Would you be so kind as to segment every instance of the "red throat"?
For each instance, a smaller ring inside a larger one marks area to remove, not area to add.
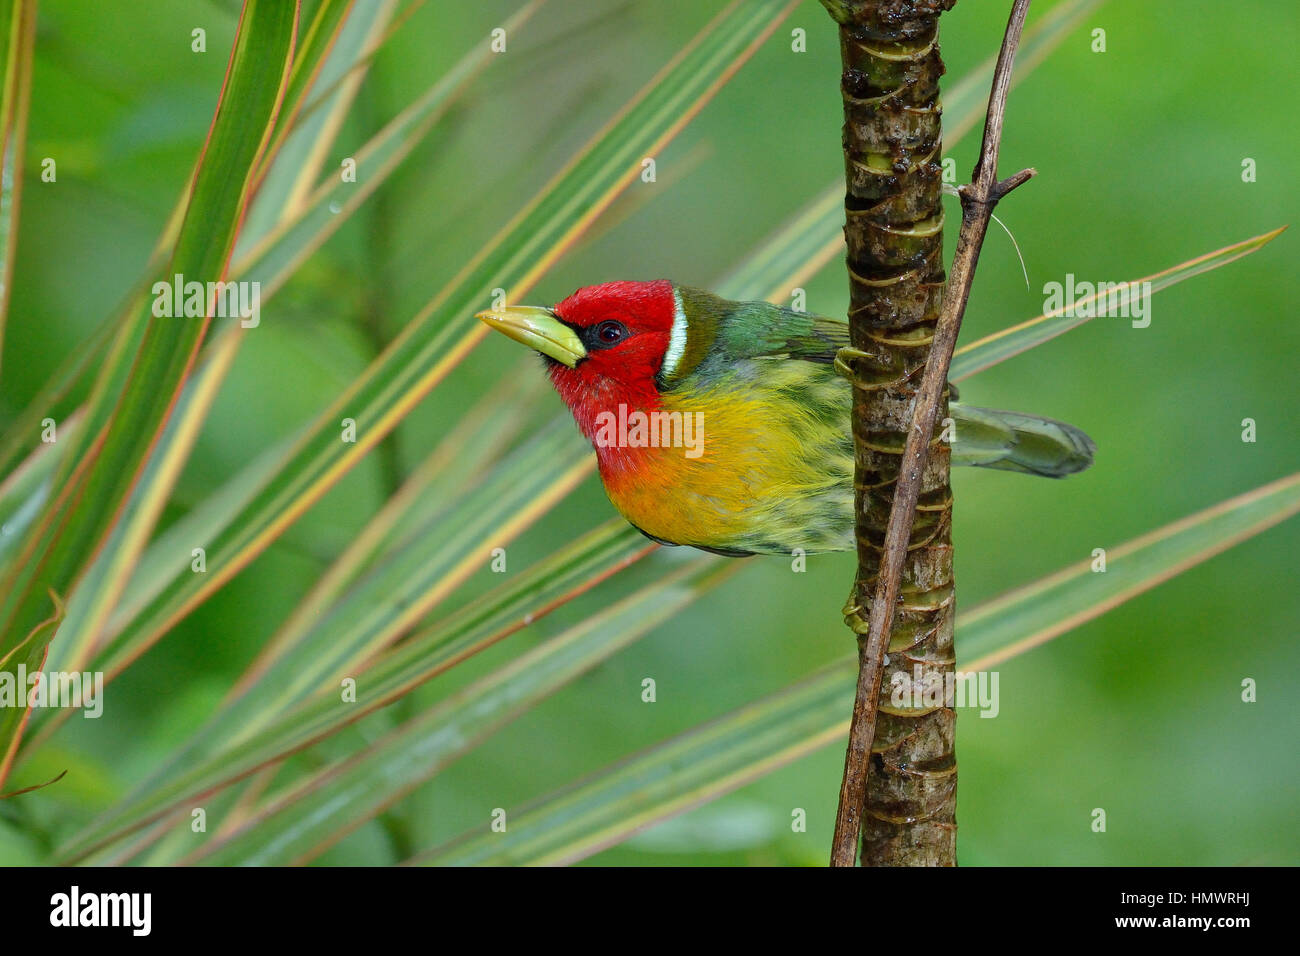
[[[666,280],[642,282],[620,281],[582,288],[555,306],[555,313],[562,321],[580,331],[594,329],[605,322],[619,322],[629,333],[624,340],[608,348],[593,348],[574,369],[556,363],[550,369],[550,377],[561,397],[569,407],[582,433],[594,441],[598,416],[605,411],[617,416],[621,404],[629,410],[654,411],[661,402],[655,378],[661,367],[670,340],[676,307],[672,283]],[[625,457],[621,448],[596,448],[603,468]]]

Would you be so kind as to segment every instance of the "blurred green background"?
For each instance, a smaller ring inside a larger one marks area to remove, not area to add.
[[[1000,716],[959,719],[959,860],[964,864],[1294,864],[1300,861],[1297,747],[1296,524],[1279,526],[1047,645],[1002,665]],[[1011,95],[1002,171],[1033,165],[1040,175],[998,210],[1023,249],[1030,290],[1006,234],[990,231],[963,333],[963,342],[1042,312],[1045,281],[1133,279],[1296,219],[1300,126],[1292,118],[1300,21],[1292,5],[1271,0],[1116,0],[1102,5]],[[695,0],[555,0],[510,40],[510,52],[478,79],[450,118],[267,308],[254,344],[243,349],[200,439],[165,520],[172,520],[272,443],[315,415],[565,160],[723,5]],[[1298,468],[1294,235],[1290,231],[1257,254],[1156,296],[1149,329],[1101,319],[962,384],[964,400],[1049,415],[1083,426],[1099,446],[1095,468],[1061,483],[966,469],[955,474],[957,579],[963,608]],[[160,0],[137,6],[42,0],[18,258],[0,394],[0,423],[7,423],[136,280],[204,140],[237,19],[236,3]],[[787,684],[853,649],[838,612],[854,570],[850,555],[813,556],[801,575],[782,559],[752,558],[721,589],[521,718],[323,857],[325,863],[392,861],[394,831],[419,849],[481,824],[493,807],[511,807]],[[808,0],[657,160],[658,182],[635,184],[530,297],[548,303],[596,281],[663,278],[706,287],[841,174],[837,32],[820,4]],[[107,691],[105,721],[71,721],[38,766],[84,768],[81,784],[49,795],[45,819],[86,818],[124,791],[199,722],[323,568],[467,405],[504,374],[519,374],[517,346],[493,336],[318,507]],[[599,864],[824,864],[844,753],[838,744],[592,859]],[[335,152],[344,157],[514,10],[516,3],[430,0],[379,56]],[[997,50],[1008,4],[962,0],[943,23],[943,53],[953,82]],[[519,569],[613,512],[594,478],[509,551]],[[355,729],[371,735],[579,617],[568,608]],[[35,861],[54,833],[0,823],[0,863]],[[842,313],[847,284],[838,258],[806,285],[810,311]],[[965,180],[979,144],[971,134],[952,153]],[[57,157],[58,183],[39,183],[39,159]],[[208,53],[189,51],[194,26],[208,30]],[[1258,703],[1240,702],[1244,677],[1258,681]],[[642,678],[657,680],[658,702],[641,703]],[[791,29],[807,30],[807,53],[791,52]],[[1091,811],[1106,809],[1107,833],[1091,832]],[[807,810],[807,833],[791,832],[793,809]],[[1092,53],[1091,29],[1105,29],[1107,52]],[[1258,441],[1241,442],[1244,417],[1257,421]],[[1257,161],[1257,182],[1241,181],[1245,157]],[[1036,0],[1031,24],[1053,5]],[[561,407],[548,389],[544,413]]]

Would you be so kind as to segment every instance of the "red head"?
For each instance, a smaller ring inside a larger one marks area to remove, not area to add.
[[[587,354],[571,367],[548,356],[550,378],[584,430],[598,412],[616,409],[621,402],[630,409],[651,410],[660,403],[655,378],[659,372],[672,336],[676,304],[672,284],[667,279],[647,282],[619,281],[582,288],[555,306],[554,315],[577,334]]]
[[[620,405],[631,411],[651,412],[661,405],[657,380],[668,354],[675,363],[685,345],[686,328],[673,284],[665,279],[645,282],[617,281],[580,289],[551,309],[519,306],[478,313],[479,320],[543,354],[551,379],[584,434],[596,444],[597,418],[603,413],[618,414]]]

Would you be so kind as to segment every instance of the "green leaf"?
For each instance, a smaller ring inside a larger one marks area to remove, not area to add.
[[[242,341],[241,329],[230,321],[207,349],[198,371],[183,388],[174,413],[159,438],[113,532],[101,554],[80,581],[70,601],[68,618],[61,628],[58,656],[70,659],[77,670],[90,658],[110,613],[127,586],[147,536],[153,528]],[[330,57],[344,62],[334,64],[333,73],[341,73],[354,62],[358,51],[385,23],[379,13],[389,5],[373,5],[343,21],[351,0],[329,0],[322,4],[303,44],[294,56],[274,138],[261,158],[261,179],[235,247],[261,235],[269,222],[289,211],[320,165],[316,155],[333,141],[325,128],[342,120],[356,86],[341,89],[326,109],[314,113],[314,122],[291,132],[285,131],[317,75],[324,71]]]
[[[6,9],[0,6],[0,49],[5,55],[4,70],[0,77],[0,358],[3,354],[5,327],[12,287],[14,259],[17,241],[24,158],[31,87],[34,42],[36,30],[36,0],[11,0]]]
[[[578,454],[582,440],[570,424],[564,422],[529,441],[447,513],[437,513],[416,528],[411,540],[378,563],[311,624],[281,631],[255,667],[254,676],[241,682],[239,695],[211,720],[218,741],[245,737],[294,704],[360,671],[374,656],[402,636],[472,576],[490,565],[492,548],[506,546],[593,470],[589,458]]]
[[[657,746],[512,815],[507,833],[473,831],[418,856],[413,862],[431,865],[531,865],[572,863],[618,843],[652,825],[721,796],[823,746],[844,741],[855,687],[856,656],[835,663],[793,686]],[[1093,573],[1091,561],[1085,561],[957,616],[957,648],[968,672],[986,669],[1061,635],[1300,512],[1299,472],[1171,524],[1107,552],[1106,574]]]
[[[354,50],[357,38],[368,38],[389,9],[389,2],[367,3],[347,17],[340,36],[331,43],[323,36],[321,22],[333,22],[346,4],[333,0],[319,11],[326,21],[317,20],[311,36],[296,57],[283,111],[289,119],[278,122],[279,133],[292,133],[286,142],[280,137],[270,146],[258,176],[255,194],[237,242],[229,272],[229,280],[243,279],[250,248],[268,248],[261,243],[270,227],[286,219],[303,215],[301,198],[320,166],[321,152],[329,145],[362,77],[362,68],[383,40],[377,41],[345,63]],[[78,344],[51,378],[0,439],[0,474],[7,473],[17,459],[27,454],[45,416],[63,419],[66,397],[86,381],[119,325],[124,324],[145,304],[151,282],[162,269],[175,242],[192,184],[188,183],[144,273],[145,278],[88,338]],[[325,81],[339,75],[328,96],[321,96],[305,109],[300,100],[315,88],[301,89],[304,81]],[[315,248],[327,238],[302,231],[292,235],[301,245],[292,250],[283,250],[287,259],[299,261],[308,242]],[[261,290],[261,304],[265,305],[288,274],[278,276],[276,287]],[[349,207],[331,220],[330,233],[346,220],[355,207]],[[318,62],[321,55],[328,58],[324,67]],[[306,111],[310,111],[310,123],[303,120]]]
[[[471,483],[474,473],[464,473],[463,497],[456,497],[454,484],[441,486],[448,498],[422,493],[424,478],[419,474],[377,519],[380,526],[393,525],[398,539],[390,548],[385,534],[362,534],[325,578],[326,590],[312,592],[268,643],[225,706],[210,720],[208,731],[194,738],[208,749],[248,734],[298,700],[363,668],[377,652],[398,638],[489,562],[491,548],[507,545],[592,471],[593,460],[579,453],[583,443],[568,421],[557,420],[482,480]],[[138,640],[113,645],[95,667],[113,679],[144,651]],[[460,466],[473,464],[458,428],[436,456],[444,462],[454,454]],[[158,542],[174,555],[189,556],[189,543],[179,547],[173,528]],[[85,670],[88,647],[74,647],[67,670]],[[203,522],[185,521],[184,530],[193,533],[210,528],[211,509],[199,508]],[[33,743],[38,742],[68,717],[66,709],[55,714]],[[358,579],[358,567],[382,554],[383,560]],[[490,433],[475,437],[489,439],[484,448],[497,446]],[[353,585],[345,597],[334,601],[346,585]],[[259,460],[256,473],[265,474],[266,464]],[[140,588],[151,590],[147,579]],[[248,491],[248,480],[238,486]]]
[[[328,84],[351,68],[363,48],[385,27],[393,2],[363,4],[354,11],[355,0],[323,0],[311,22],[302,33],[291,68],[280,116],[271,142],[259,166],[254,195],[235,250],[235,262],[248,244],[261,239],[281,217],[289,212],[312,183],[334,138],[330,125],[342,121],[356,91],[356,83],[338,91],[326,108],[304,117],[303,110],[309,92],[319,85]]]
[[[1107,310],[1107,291],[1081,297],[1056,309],[957,349],[952,360],[949,378],[956,383],[1058,336],[1091,320],[1095,313]],[[1128,282],[1127,287],[1135,291],[1149,281],[1152,295],[1192,277],[1219,268],[1256,251],[1281,234],[1288,227],[1284,226],[1268,232],[1199,256],[1162,271]]]
[[[356,703],[340,708],[336,688],[301,702],[256,733],[189,766],[179,761],[147,782],[105,817],[76,835],[62,853],[76,859],[162,817],[198,794],[212,793],[321,740],[395,700],[467,658],[522,630],[656,548],[619,518],[601,526],[443,620],[411,636],[358,676]]]
[[[82,417],[85,409],[68,409],[68,398],[93,377],[102,355],[116,339],[118,331],[145,307],[152,282],[165,266],[176,239],[187,206],[192,183],[187,183],[143,272],[143,277],[111,311],[92,333],[76,345],[38,392],[18,414],[0,439],[0,474],[9,474],[17,462],[29,456],[40,440],[43,420],[48,417],[62,423],[69,419]]]
[[[0,568],[17,546],[26,530],[39,515],[48,495],[51,476],[58,462],[57,448],[53,442],[41,442],[24,461],[0,483]],[[56,434],[66,438],[74,432],[78,421],[75,416],[58,424]]]
[[[382,561],[386,562],[384,581],[391,581],[391,568],[401,554],[415,553],[414,572],[425,573],[429,565],[444,567],[455,552],[456,562],[473,567],[459,541],[472,544],[459,530],[475,522],[498,547],[508,542],[498,534],[513,534],[538,514],[537,501],[548,472],[561,480],[569,467],[571,431],[548,426],[546,436],[533,442],[543,448],[539,471],[533,471],[523,453],[500,459],[531,425],[527,413],[501,415],[501,408],[527,410],[545,385],[544,378],[533,374],[508,375],[461,418],[333,562],[266,645],[239,683],[240,689],[291,652],[304,654],[304,637],[337,624],[324,619],[338,613],[343,602],[395,603],[396,591],[370,583],[345,598],[346,592]],[[456,585],[435,575],[427,577],[444,593]],[[529,467],[525,500],[519,501],[523,467]],[[408,580],[399,585],[404,593],[412,588]],[[524,506],[511,515],[512,503]],[[305,653],[315,661],[316,653],[308,648]],[[492,489],[484,495],[484,482]],[[531,358],[525,363],[533,370]]]
[[[667,578],[650,585],[514,660],[400,727],[350,759],[332,764],[292,787],[230,835],[215,841],[181,862],[211,865],[293,865],[307,862],[405,794],[432,777],[505,724],[553,692],[666,621],[720,579],[716,561],[702,556]]]
[[[507,832],[475,831],[411,860],[418,865],[562,865],[573,863],[629,838],[647,827],[706,803],[846,736],[855,688],[856,658],[827,667],[803,681],[666,742],[603,771],[592,778],[512,814]]]
[[[838,253],[843,254],[844,185],[838,181],[816,197],[724,277],[717,285],[716,292],[723,297],[744,301],[764,299],[777,303],[787,301],[793,290],[818,272]]]
[[[153,317],[150,310],[142,310],[124,327],[92,397],[83,426],[66,449],[54,482],[55,494],[0,585],[0,653],[12,647],[48,612],[49,592],[67,594],[113,528],[158,436],[168,419],[205,333],[208,321]],[[242,16],[223,89],[167,275],[183,274],[187,281],[212,282],[223,278],[247,200],[254,166],[268,139],[283,90],[292,53],[298,8],[295,4],[248,0]],[[0,718],[0,750],[13,754],[20,716],[10,708]],[[27,664],[35,665],[44,652],[44,646],[30,648]],[[0,766],[0,783],[8,772],[8,760]]]
[[[335,172],[313,188],[295,190],[295,201],[275,223],[274,227],[256,235],[257,241],[241,245],[232,268],[236,274],[247,275],[262,283],[263,297],[272,296],[310,255],[320,248],[393,173],[445,116],[449,107],[494,58],[487,44],[479,43],[454,64],[448,71],[364,144],[350,154],[357,166],[357,182],[346,182]],[[351,95],[363,76],[354,66],[337,77],[331,96]],[[511,34],[529,20],[543,0],[531,0],[502,25]],[[319,107],[312,107],[312,116],[316,116]]]
[[[1300,472],[1230,499],[1106,551],[1106,573],[1094,573],[1091,558],[986,603],[958,617],[958,653],[970,671],[986,669],[1061,635],[1300,512]]]
[[[1026,29],[1021,43],[1017,49],[1012,84],[1012,90],[1031,73],[1102,4],[1105,0],[1066,0],[1049,9]],[[996,54],[985,60],[980,66],[942,91],[944,148],[949,148],[978,126],[982,126],[986,114],[991,83],[997,59]]]
[[[248,505],[299,443],[291,438],[251,463],[150,545],[121,595],[118,608],[105,628],[102,615],[108,604],[101,602],[94,617],[85,611],[93,593],[118,582],[106,577],[99,561],[70,604],[69,621],[54,654],[71,669],[83,669],[94,652],[98,669],[110,680],[149,648],[162,631],[123,630],[174,578],[177,569],[187,567],[194,541],[207,544],[223,529],[230,516]],[[359,200],[333,214],[333,189],[323,187],[306,199],[298,199],[317,165],[310,157],[330,141],[327,137],[303,139],[308,130],[295,131],[271,166],[254,200],[254,209],[269,210],[242,231],[235,255],[247,244],[280,262],[279,271],[269,277],[261,271],[267,264],[251,251],[232,265],[232,279],[252,268],[254,279],[263,283],[262,305],[293,269],[357,208]],[[334,44],[318,43],[295,59],[295,75],[306,70],[310,51],[319,56],[328,50],[329,61],[317,70],[322,81],[339,78],[309,110],[329,131],[337,128],[364,73],[370,55],[357,53],[358,46],[372,52],[383,40],[371,40],[388,5],[365,5],[342,24],[343,35]],[[425,136],[444,108],[489,57],[486,44],[480,44],[418,100],[371,140],[362,153],[391,159],[364,177],[366,195],[389,175],[400,160]],[[191,425],[203,420],[208,404],[193,404],[194,394],[214,394],[242,340],[242,330],[232,322],[206,350],[204,360],[183,393],[180,405]],[[140,498],[160,477],[157,452],[127,508],[128,518],[137,515]],[[68,710],[40,713],[33,743],[42,741],[68,718]],[[512,30],[527,19],[542,0],[534,0],[505,23]],[[176,417],[159,442],[159,450],[170,448],[178,428]],[[300,228],[304,215],[328,217],[326,227]],[[293,228],[278,228],[273,235],[257,232],[258,225],[277,222]],[[117,554],[116,540],[105,549],[107,555]],[[295,91],[299,98],[310,94],[311,88]],[[330,176],[327,185],[341,182],[338,176]]]
[[[60,626],[58,658],[66,656],[79,664],[90,656],[95,638],[126,585],[128,579],[192,449],[199,430],[215,398],[219,384],[235,355],[234,338],[223,338],[214,357],[192,381],[193,388],[183,388],[172,415],[166,423],[117,522],[111,530],[101,552],[81,576],[69,602],[68,619]]]

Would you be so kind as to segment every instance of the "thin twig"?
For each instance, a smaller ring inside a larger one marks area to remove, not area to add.
[[[867,786],[870,751],[874,738],[884,656],[890,640],[902,571],[907,551],[924,468],[937,415],[947,384],[947,375],[992,210],[1000,199],[1036,174],[1033,169],[1025,169],[1004,180],[996,180],[998,155],[1014,57],[1019,43],[1030,0],[1015,0],[995,70],[981,151],[969,185],[961,187],[962,223],[944,301],[915,405],[893,501],[867,636],[860,644],[859,673],[830,865],[853,866],[855,859]]]

